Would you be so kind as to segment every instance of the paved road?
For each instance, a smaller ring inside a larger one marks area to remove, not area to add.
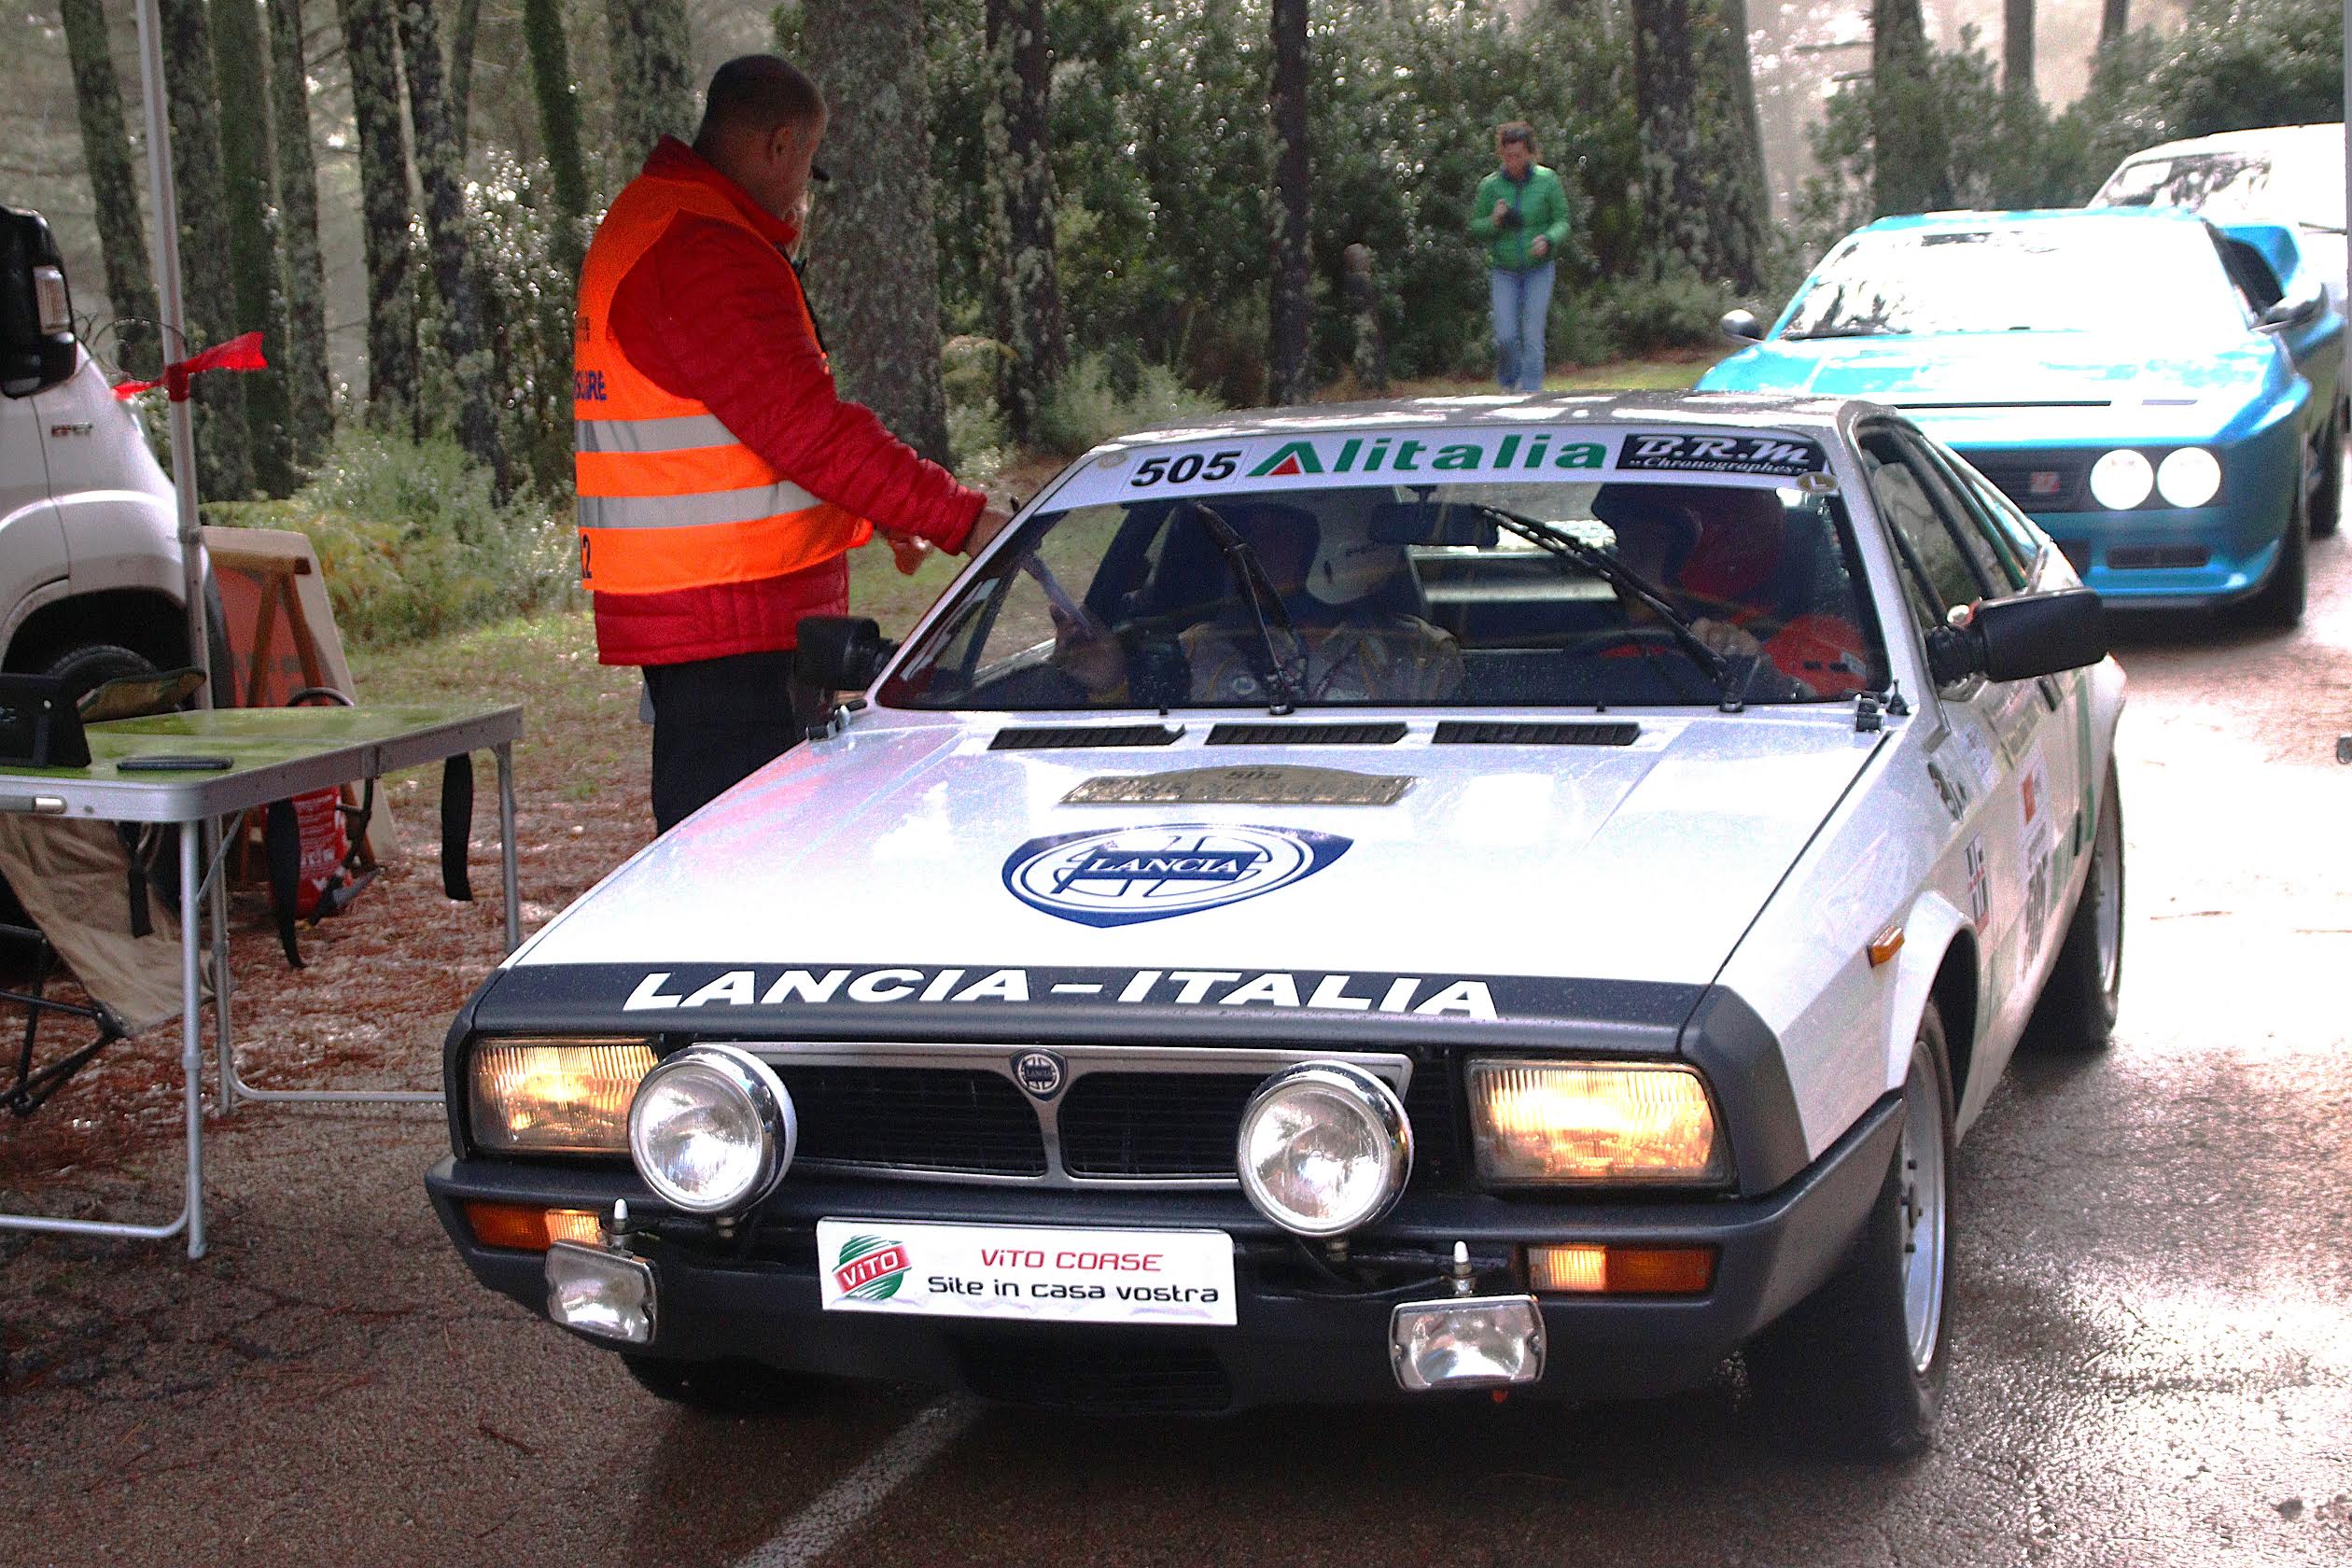
[[[193,1268],[161,1249],[1,1239],[0,1562],[546,1563],[1313,1562],[2338,1564],[2352,1560],[2352,771],[2331,764],[2333,735],[2352,726],[2352,547],[2317,546],[2315,609],[2296,637],[2225,633],[2199,621],[2133,627],[2121,654],[2134,680],[2121,744],[2130,885],[2125,1015],[2115,1048],[2088,1061],[2020,1063],[1963,1150],[1953,1393],[1937,1450],[1893,1472],[1780,1454],[1749,1435],[1729,1390],[1659,1405],[1560,1412],[1521,1406],[1260,1415],[1224,1423],[1120,1423],[981,1409],[916,1390],[840,1390],[784,1417],[725,1421],[678,1414],[643,1397],[609,1361],[475,1290],[423,1211],[416,1174],[440,1147],[439,1123],[409,1112],[245,1113],[217,1160],[218,1251]]]

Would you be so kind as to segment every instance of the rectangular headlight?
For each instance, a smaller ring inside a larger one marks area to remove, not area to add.
[[[637,1085],[656,1060],[649,1042],[641,1040],[541,1039],[482,1041],[472,1050],[469,1078],[470,1125],[475,1141],[486,1150],[535,1153],[625,1154],[626,1119]]]
[[[1729,1151],[1718,1132],[1704,1084],[1695,1070],[1676,1063],[1564,1062],[1491,1058],[1471,1060],[1465,1068],[1475,1148],[1480,1176],[1489,1183],[1700,1183],[1722,1181],[1729,1173]]]

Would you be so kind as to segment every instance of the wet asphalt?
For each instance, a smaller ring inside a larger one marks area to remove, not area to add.
[[[2132,690],[2120,744],[2128,856],[2125,1005],[2115,1046],[2093,1057],[2020,1059],[1960,1152],[1951,1391],[1935,1449],[1896,1468],[1831,1462],[1777,1449],[1754,1430],[1731,1385],[1670,1402],[1564,1410],[1522,1405],[1261,1413],[1212,1423],[1098,1420],[938,1404],[928,1390],[842,1387],[756,1420],[680,1414],[642,1394],[609,1360],[473,1286],[426,1211],[418,1178],[444,1140],[436,1116],[411,1111],[246,1110],[214,1158],[216,1252],[191,1266],[172,1248],[0,1237],[0,1307],[18,1350],[0,1386],[0,1563],[1162,1563],[2345,1564],[2352,1547],[2352,770],[2331,761],[2336,734],[2352,730],[2352,545],[2316,543],[2314,606],[2296,635],[2254,635],[2193,617],[2126,623],[2119,638]],[[151,1203],[169,1193],[170,1144],[127,1172],[88,1172],[95,1193]],[[925,1464],[905,1429],[922,1411],[937,1448]]]

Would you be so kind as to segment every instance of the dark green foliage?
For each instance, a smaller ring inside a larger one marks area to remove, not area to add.
[[[61,12],[72,67],[82,148],[92,192],[107,294],[117,325],[112,352],[119,370],[147,380],[160,374],[155,323],[160,309],[149,268],[137,183],[133,175],[124,110],[101,0],[62,0]]]
[[[589,199],[581,149],[580,112],[560,0],[523,0],[523,21],[542,149],[551,175],[557,225],[553,244],[565,272],[575,276],[585,251]]]
[[[2335,0],[2196,0],[2186,24],[2148,82],[2150,101],[2169,137],[2187,137],[2256,126],[2332,121],[2343,119],[2343,11]]]

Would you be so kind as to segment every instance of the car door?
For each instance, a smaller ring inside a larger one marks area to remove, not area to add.
[[[1995,682],[1970,676],[1934,693],[1948,736],[1930,755],[1939,772],[1970,799],[1959,827],[1967,837],[1970,909],[1986,973],[1989,1016],[1981,1040],[2004,1054],[2022,1025],[2048,919],[2032,881],[2037,865],[2047,878],[2050,780],[2044,732],[2053,711],[2037,681]],[[1857,439],[1874,500],[1895,543],[1908,600],[1925,633],[1952,622],[1986,597],[2015,591],[2005,576],[1996,576],[1955,483],[1914,431],[1891,423],[1862,427]]]

